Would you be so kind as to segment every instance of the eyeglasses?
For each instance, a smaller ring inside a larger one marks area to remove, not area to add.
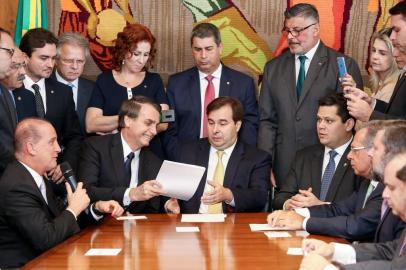
[[[362,150],[368,149],[371,148],[370,146],[366,147],[368,146],[363,146],[355,147],[351,146],[350,149],[350,151],[354,152],[354,153],[359,151]]]
[[[80,60],[72,59],[65,59],[61,58],[61,62],[66,65],[71,65],[75,63],[79,66],[81,66],[85,64],[85,60],[78,59]]]
[[[24,68],[28,67],[26,66],[28,65],[24,62],[20,62],[22,63],[12,63],[10,66],[11,69],[16,70],[17,70],[23,67]]]
[[[285,27],[282,29],[282,33],[285,35],[288,35],[289,33],[294,37],[296,37],[300,35],[300,33],[312,26],[316,24],[318,24],[316,23],[318,22],[314,23],[302,28],[296,28],[290,29]]]
[[[7,52],[10,56],[11,58],[14,54],[14,52],[15,50],[11,48],[8,48],[0,47],[1,51],[2,50],[8,51]]]

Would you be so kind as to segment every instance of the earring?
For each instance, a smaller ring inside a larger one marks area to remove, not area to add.
[[[123,66],[125,64],[125,60],[123,58],[122,63]]]

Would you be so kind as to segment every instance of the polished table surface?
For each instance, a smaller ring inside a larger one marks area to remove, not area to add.
[[[295,232],[289,232],[293,236],[289,238],[267,238],[263,232],[251,232],[249,225],[253,223],[266,223],[267,213],[240,213],[238,214],[228,214],[224,223],[181,223],[181,215],[149,214],[146,220],[128,221],[118,221],[110,217],[105,219],[101,224],[89,227],[25,265],[24,269],[150,269],[291,269],[298,269],[302,256],[295,256],[287,255],[288,247],[300,247],[303,237],[297,236]],[[121,252],[116,256],[87,256],[83,255],[91,248],[121,248]],[[193,233],[177,233],[175,229],[180,226],[198,226],[201,232]],[[318,236],[308,236],[328,241],[345,242],[334,238]]]

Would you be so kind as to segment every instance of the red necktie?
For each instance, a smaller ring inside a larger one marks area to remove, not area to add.
[[[204,78],[208,81],[208,83],[205,94],[204,107],[203,129],[203,136],[205,139],[208,135],[208,121],[206,112],[207,108],[207,106],[215,97],[215,93],[214,86],[212,81],[214,77],[211,75],[209,75]]]

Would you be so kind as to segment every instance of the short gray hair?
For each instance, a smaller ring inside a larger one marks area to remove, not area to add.
[[[62,46],[66,44],[76,45],[84,49],[85,53],[85,57],[88,58],[90,54],[89,49],[89,43],[87,39],[78,33],[76,32],[64,32],[59,36],[57,46],[57,56],[59,57],[60,55]]]
[[[289,19],[295,17],[313,18],[314,19],[318,22],[319,22],[319,16],[317,8],[313,5],[306,3],[300,3],[286,9],[284,13],[285,19]]]

